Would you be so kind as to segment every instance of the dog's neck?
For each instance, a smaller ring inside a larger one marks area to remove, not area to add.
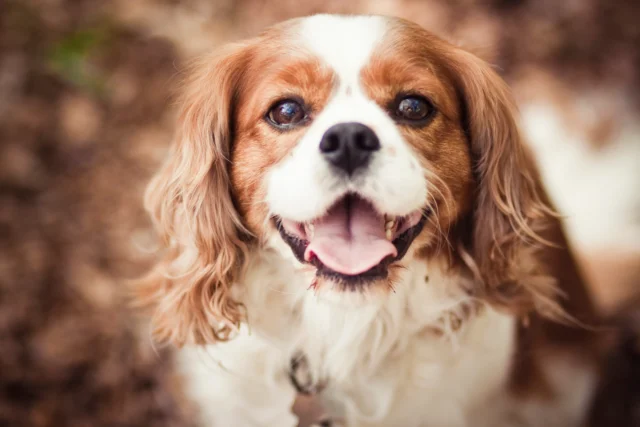
[[[310,289],[315,277],[314,271],[282,257],[277,251],[267,248],[254,257],[243,282],[241,299],[247,307],[249,328],[278,344],[286,354],[293,355],[303,351],[317,379],[329,377],[336,382],[347,381],[355,376],[365,378],[374,375],[385,361],[402,353],[412,340],[425,338],[445,343],[455,351],[458,336],[463,334],[471,317],[478,314],[482,304],[469,295],[469,283],[459,275],[450,273],[441,261],[411,261],[400,272],[393,292],[387,291],[382,295],[373,295],[371,300],[363,301],[363,295],[339,294]]]

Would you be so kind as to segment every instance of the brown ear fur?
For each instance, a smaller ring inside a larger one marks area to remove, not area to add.
[[[246,249],[242,237],[247,233],[235,208],[231,196],[228,163],[230,156],[233,106],[249,56],[248,46],[236,45],[212,57],[208,57],[195,64],[184,88],[176,138],[168,159],[149,185],[145,200],[145,207],[150,213],[166,249],[163,260],[143,279],[137,284],[136,294],[137,302],[154,310],[153,326],[155,339],[181,345],[187,342],[205,343],[228,339],[244,316],[243,307],[230,296],[230,289],[234,279],[243,267]]]
[[[470,144],[476,185],[475,200],[471,220],[471,240],[463,244],[472,257],[473,269],[485,285],[486,296],[496,303],[525,314],[534,309],[552,316],[562,316],[557,302],[558,290],[552,272],[545,271],[537,257],[537,252],[546,245],[554,245],[546,237],[548,228],[557,222],[557,216],[549,206],[532,157],[522,140],[516,120],[517,110],[508,86],[484,61],[469,53],[459,49],[448,50],[449,67],[452,77],[456,82],[464,111],[463,117]]]

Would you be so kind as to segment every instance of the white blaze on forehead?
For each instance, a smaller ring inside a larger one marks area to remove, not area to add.
[[[304,44],[316,55],[334,70],[339,79],[340,90],[352,86],[359,89],[359,79],[360,71],[368,62],[372,53],[383,38],[387,30],[387,23],[383,17],[373,16],[350,16],[316,15],[303,20],[300,30],[300,36]]]

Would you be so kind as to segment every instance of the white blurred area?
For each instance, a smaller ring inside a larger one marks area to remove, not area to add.
[[[628,99],[622,91],[606,88],[595,93],[587,91],[569,94],[563,101],[544,92],[531,96],[520,104],[523,130],[536,155],[548,191],[556,207],[564,217],[567,232],[603,310],[612,311],[622,301],[637,295],[640,282],[640,125]],[[597,129],[598,125],[607,129]]]
[[[580,94],[570,105],[553,104],[549,99],[532,100],[521,105],[522,126],[528,141],[535,152],[549,192],[557,207],[565,216],[566,224],[576,244],[586,247],[594,247],[615,245],[631,251],[640,249],[640,124],[635,116],[623,113],[629,110],[623,106],[612,106],[611,97],[624,103],[624,96],[617,93],[591,97]],[[622,111],[614,126],[598,141],[593,142],[589,124],[600,120],[600,114],[609,114],[612,108]],[[569,113],[565,108],[573,108]]]

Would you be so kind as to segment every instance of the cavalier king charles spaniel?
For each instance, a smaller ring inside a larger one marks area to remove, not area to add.
[[[532,156],[520,135],[516,109],[508,87],[487,62],[408,21],[389,17],[318,15],[284,22],[247,41],[229,45],[195,63],[184,87],[176,141],[168,159],[147,190],[146,205],[165,244],[159,263],[138,285],[137,300],[152,309],[155,339],[184,347],[178,352],[189,395],[199,403],[202,426],[297,426],[300,419],[292,409],[298,395],[311,393],[323,409],[324,425],[417,427],[582,426],[597,381],[599,349],[594,332],[595,315],[559,220],[545,192]]]

